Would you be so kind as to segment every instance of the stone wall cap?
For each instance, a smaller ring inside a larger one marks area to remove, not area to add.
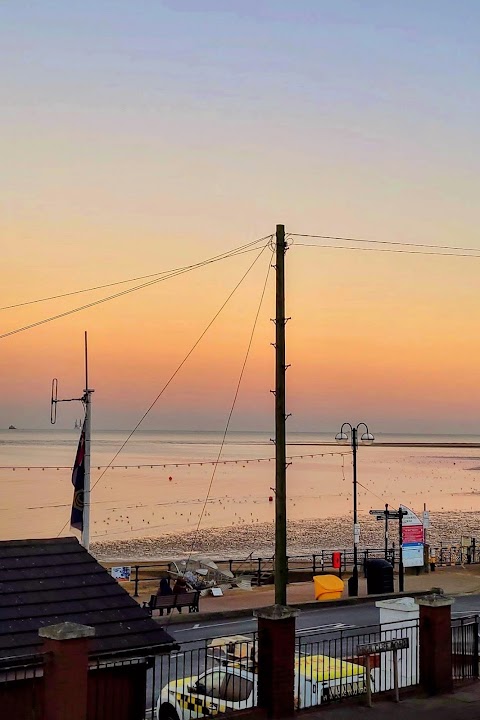
[[[439,607],[450,606],[454,604],[455,600],[454,598],[441,594],[434,594],[430,595],[416,598],[415,602],[420,606]]]
[[[95,628],[93,627],[67,621],[54,625],[39,628],[38,633],[39,637],[55,640],[67,640],[94,637],[95,635]]]
[[[378,608],[393,610],[397,611],[406,612],[416,611],[417,607],[415,603],[415,599],[412,597],[403,597],[391,599],[378,601],[374,604]]]
[[[276,604],[270,607],[260,609],[254,611],[254,616],[264,619],[273,620],[282,620],[297,617],[300,612],[298,609],[282,605]]]

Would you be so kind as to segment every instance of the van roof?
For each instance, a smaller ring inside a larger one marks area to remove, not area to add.
[[[344,679],[361,676],[364,676],[366,671],[364,666],[342,660],[337,658],[321,655],[306,655],[296,659],[295,664],[295,668],[308,679],[318,682],[329,680]]]

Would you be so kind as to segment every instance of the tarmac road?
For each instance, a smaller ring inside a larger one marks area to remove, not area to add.
[[[379,624],[379,611],[373,603],[361,603],[357,605],[311,609],[300,612],[297,618],[297,632],[313,633],[320,630],[324,631],[337,625],[360,627]],[[188,640],[200,640],[234,634],[243,634],[256,631],[256,617],[248,617],[220,620],[203,620],[196,622],[175,624],[175,615],[168,622],[166,618],[164,627],[173,635],[179,644]],[[452,617],[458,617],[462,615],[480,614],[480,596],[474,595],[455,596],[455,602],[452,608]]]
[[[204,669],[208,641],[214,638],[230,635],[247,635],[256,631],[258,621],[250,614],[249,616],[222,620],[205,620],[175,623],[175,616],[166,617],[163,626],[175,639],[180,646],[180,651],[171,658],[156,662],[155,677],[149,672],[147,692],[148,706],[154,706],[161,688],[171,680],[198,674],[200,668]],[[297,633],[306,641],[319,642],[316,651],[320,654],[329,654],[324,645],[322,639],[327,638],[330,643],[342,642],[348,646],[348,637],[352,635],[358,636],[364,627],[368,635],[363,641],[374,641],[379,630],[379,611],[375,606],[375,602],[347,606],[309,609],[304,611],[300,611],[296,623]],[[460,617],[480,613],[480,596],[472,595],[464,595],[455,597],[455,603],[452,608],[452,617]]]

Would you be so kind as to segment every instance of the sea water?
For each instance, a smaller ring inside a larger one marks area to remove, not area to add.
[[[123,432],[95,431],[92,437],[91,464],[92,471],[91,522],[91,543],[112,543],[121,548],[145,538],[192,536],[197,531],[228,529],[230,538],[247,529],[252,540],[258,529],[273,526],[275,509],[274,446],[268,433],[234,432],[229,434],[221,452],[222,432],[137,432],[115,458],[127,435]],[[425,504],[432,513],[444,513],[456,519],[470,514],[469,529],[480,508],[480,493],[477,488],[480,459],[479,436],[397,436],[379,435],[372,446],[358,446],[358,509],[365,522],[376,523],[368,514],[369,510],[404,504],[421,513]],[[50,431],[14,430],[0,431],[0,539],[51,537],[70,534],[69,520],[72,497],[71,471],[80,432],[54,429]],[[288,436],[287,506],[288,520],[295,527],[329,518],[333,525],[350,527],[352,515],[352,458],[350,446],[337,445],[332,434],[293,433]],[[409,447],[408,443],[432,444],[426,447]]]

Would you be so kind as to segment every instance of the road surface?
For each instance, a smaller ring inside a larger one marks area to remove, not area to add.
[[[207,663],[208,667],[213,666],[213,662],[206,659],[209,641],[214,638],[233,635],[249,635],[257,630],[257,620],[253,616],[234,619],[193,621],[186,623],[175,623],[176,615],[166,616],[163,626],[175,639],[180,646],[180,650],[169,659],[157,660],[154,673],[149,671],[147,691],[147,707],[155,706],[160,691],[168,682],[185,677],[197,675],[205,669]],[[311,654],[332,654],[346,656],[354,653],[354,645],[359,641],[358,634],[365,632],[364,642],[370,642],[379,639],[379,611],[373,602],[349,606],[333,607],[320,607],[299,612],[296,623],[297,634],[302,638],[301,643],[314,643],[310,647]],[[466,595],[456,597],[452,610],[452,618],[475,614],[480,614],[480,596]]]

